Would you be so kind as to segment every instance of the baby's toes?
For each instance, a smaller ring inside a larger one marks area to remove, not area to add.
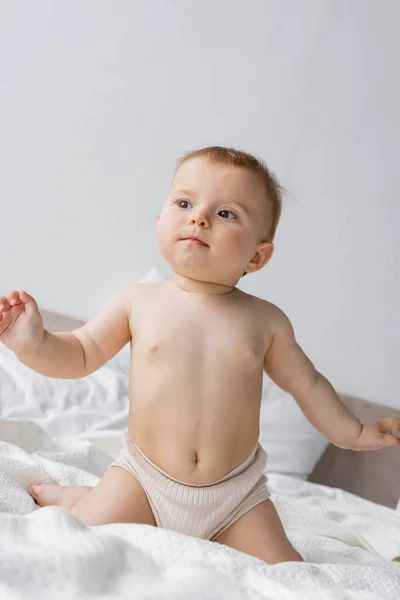
[[[58,505],[61,497],[61,488],[58,484],[52,483],[45,483],[41,484],[37,484],[33,485],[29,488],[29,493],[33,498],[38,505],[43,506],[54,505]]]
[[[92,486],[63,486],[53,483],[34,484],[29,488],[29,492],[39,506],[57,506],[65,508],[69,510],[84,496],[93,489]]]

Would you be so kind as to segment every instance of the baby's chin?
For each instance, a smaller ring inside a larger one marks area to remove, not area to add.
[[[188,265],[182,264],[182,261],[168,261],[174,274],[194,280],[198,281],[226,286],[231,286],[233,281],[227,281],[227,270],[222,268],[223,269],[217,271],[216,269],[198,266]],[[239,276],[236,280],[239,281]]]
[[[207,282],[216,282],[217,276],[212,270],[204,268],[196,267],[196,268],[180,264],[170,264],[171,268],[174,273],[183,277],[186,277],[200,281]]]
[[[178,241],[168,242],[158,239],[158,248],[162,256],[166,260],[173,272],[179,275],[212,283],[219,283],[222,285],[230,285],[226,281],[228,272],[232,270],[232,261],[230,258],[222,264],[216,260],[217,255],[213,248],[188,245],[185,248],[185,242]]]

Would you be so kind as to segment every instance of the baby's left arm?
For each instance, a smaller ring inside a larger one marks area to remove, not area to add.
[[[297,343],[292,325],[285,313],[276,307],[277,311],[273,326],[272,340],[264,359],[264,369],[268,376],[282,389],[293,396],[304,414],[311,424],[335,445],[341,448],[356,450],[376,449],[387,445],[400,446],[400,440],[390,431],[400,426],[400,419],[394,418],[383,419],[375,423],[364,425],[346,408],[330,383],[323,375],[316,370],[314,365]]]

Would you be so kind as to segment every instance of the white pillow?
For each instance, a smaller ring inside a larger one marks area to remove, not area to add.
[[[318,431],[306,418],[293,397],[280,388],[264,373],[262,399],[260,415],[260,432],[259,441],[268,454],[268,461],[264,473],[281,473],[299,477],[304,480],[308,478],[322,454],[329,444],[329,440]]]
[[[67,435],[72,436],[88,429],[99,428],[119,429],[125,426],[127,419],[128,395],[128,383],[126,375],[105,365],[89,376],[79,379],[62,379],[46,377],[27,367],[18,360],[15,355],[2,344],[0,344],[0,414],[1,418],[31,420],[42,426],[50,436]]]

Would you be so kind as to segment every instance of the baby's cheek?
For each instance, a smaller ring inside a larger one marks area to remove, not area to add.
[[[231,235],[229,238],[225,239],[221,245],[222,250],[225,254],[229,254],[231,256],[236,256],[241,257],[246,250],[246,245],[243,239],[239,236],[235,236]]]
[[[158,228],[159,230],[163,235],[168,233],[170,234],[174,231],[176,231],[177,227],[176,219],[175,219],[167,212],[162,213],[160,214],[160,218],[158,222]]]
[[[166,260],[171,254],[174,246],[177,242],[175,241],[176,235],[174,237],[174,232],[165,228],[161,229],[158,229],[157,234],[157,245],[159,250]]]
[[[157,245],[160,251],[163,251],[163,249],[165,246],[165,233],[164,228],[159,225],[157,229]]]

